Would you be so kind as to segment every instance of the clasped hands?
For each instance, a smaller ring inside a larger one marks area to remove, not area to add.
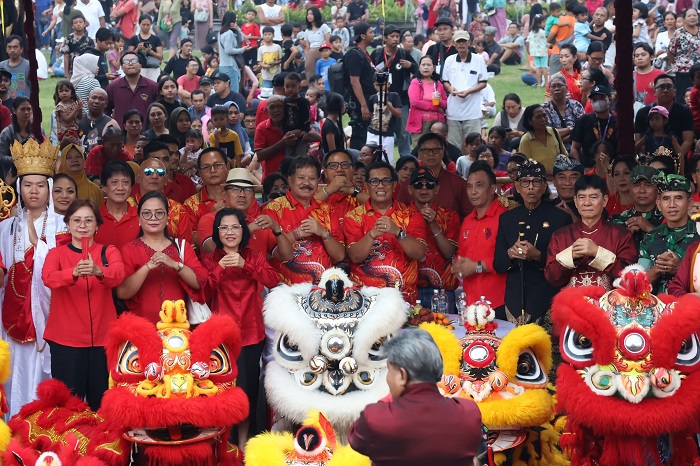
[[[527,241],[518,240],[512,247],[508,249],[507,254],[510,259],[529,260],[538,261],[541,257],[541,252],[533,245]]]
[[[245,262],[239,253],[235,252],[231,252],[222,257],[218,264],[225,269],[228,267],[234,267],[243,268]]]
[[[102,269],[97,265],[94,262],[90,253],[87,260],[84,259],[79,261],[76,265],[73,270],[73,277],[76,278],[82,277],[93,276],[102,277],[103,273]]]
[[[372,239],[375,239],[383,234],[387,233],[396,236],[401,231],[400,227],[393,222],[390,217],[385,216],[381,216],[377,221],[374,227],[370,230],[369,234]]]
[[[680,263],[680,259],[672,251],[668,250],[667,251],[657,256],[656,261],[654,267],[658,273],[668,273],[673,274],[677,273]]]

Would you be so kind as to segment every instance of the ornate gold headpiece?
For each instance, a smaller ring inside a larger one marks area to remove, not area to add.
[[[24,145],[16,140],[11,147],[11,154],[19,176],[34,174],[44,175],[49,177],[53,176],[55,163],[58,157],[59,147],[55,146],[47,139],[40,145],[33,137],[27,141]]]

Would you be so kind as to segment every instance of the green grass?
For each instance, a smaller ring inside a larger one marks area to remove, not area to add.
[[[502,107],[502,101],[504,96],[509,93],[515,93],[519,95],[522,101],[523,107],[544,101],[544,92],[542,88],[537,88],[528,86],[523,83],[520,78],[523,71],[518,70],[518,66],[503,66],[501,74],[489,80],[489,82],[493,88],[496,96],[497,108],[499,112]],[[49,79],[40,81],[39,86],[40,92],[39,96],[43,117],[42,126],[48,135],[50,128],[50,114],[54,108],[53,96],[56,84],[60,80],[50,76]],[[492,124],[493,120],[491,118],[487,123]]]

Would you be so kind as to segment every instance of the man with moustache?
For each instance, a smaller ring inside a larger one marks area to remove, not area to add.
[[[329,217],[314,197],[317,192],[321,168],[317,160],[312,157],[305,156],[294,158],[289,167],[289,190],[286,195],[269,202],[262,212],[280,225],[287,237],[294,246],[293,259],[284,262],[276,257],[270,262],[279,272],[284,283],[289,284],[311,282],[318,284],[323,271],[334,264],[343,261],[345,257],[345,248],[341,231],[333,231]]]
[[[199,192],[186,199],[184,203],[190,218],[190,225],[197,226],[201,218],[208,213],[215,213],[224,207],[224,191],[223,184],[226,179],[227,169],[228,165],[226,157],[218,148],[207,148],[202,151],[199,156],[197,162],[198,169],[203,182],[204,186]],[[198,240],[194,231],[193,238],[195,244],[198,244]]]
[[[628,229],[632,234],[635,245],[638,248],[644,236],[662,223],[664,219],[662,214],[657,207],[657,200],[658,190],[656,181],[659,171],[647,165],[638,165],[632,169],[631,176],[631,180],[633,184],[631,191],[633,203],[633,207],[611,217],[611,221],[615,224]]]
[[[454,22],[449,18],[440,18],[434,24],[435,30],[440,42],[432,45],[427,49],[426,55],[432,56],[436,65],[436,72],[441,79],[446,58],[457,53],[453,40],[454,28]]]
[[[556,159],[553,168],[553,182],[558,196],[551,202],[556,206],[566,212],[572,217],[572,221],[576,222],[579,217],[574,200],[574,185],[578,178],[583,175],[583,167],[580,162],[563,154],[559,154]]]
[[[344,150],[335,150],[328,153],[324,159],[323,165],[324,169],[324,178],[327,184],[316,193],[315,198],[320,204],[322,209],[327,212],[331,222],[332,231],[343,231],[345,215],[369,199],[369,195],[353,184],[354,169],[353,160],[349,153]]]

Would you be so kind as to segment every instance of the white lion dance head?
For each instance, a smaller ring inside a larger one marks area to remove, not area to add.
[[[281,285],[274,289],[264,301],[264,323],[275,332],[273,351],[274,359],[266,368],[265,385],[268,400],[278,417],[283,417],[290,423],[302,423],[310,409],[317,409],[325,414],[340,436],[344,436],[366,405],[377,401],[389,393],[386,381],[386,359],[382,351],[383,343],[402,327],[406,319],[406,306],[399,290],[392,288],[359,288],[354,286],[346,274],[340,269],[332,268],[325,271],[320,280],[320,288],[309,283],[290,286]]]

